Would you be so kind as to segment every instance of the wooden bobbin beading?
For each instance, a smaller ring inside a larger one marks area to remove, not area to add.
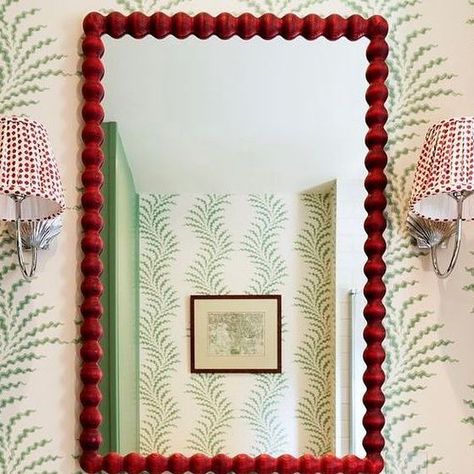
[[[215,17],[202,12],[192,17],[182,12],[171,16],[158,12],[150,16],[135,12],[127,16],[116,12],[105,15],[95,12],[87,15],[83,22],[84,34],[82,46],[84,56],[82,70],[84,79],[82,87],[83,101],[82,159],[84,167],[82,177],[84,188],[82,196],[83,215],[81,220],[83,232],[81,246],[84,254],[81,266],[83,277],[81,287],[83,298],[81,309],[83,320],[81,327],[82,344],[80,353],[82,361],[80,375],[83,386],[80,396],[82,407],[80,418],[82,429],[80,440],[82,451],[80,462],[82,469],[89,474],[104,471],[109,474],[146,472],[158,474],[168,471],[174,474],[214,472],[218,474],[236,473],[281,474],[379,474],[383,468],[382,450],[384,443],[382,432],[384,418],[381,410],[384,402],[382,387],[384,380],[382,365],[385,355],[382,345],[385,334],[383,324],[385,309],[382,303],[385,287],[382,279],[385,271],[383,259],[386,244],[383,239],[386,177],[384,173],[387,157],[384,151],[387,135],[384,126],[387,120],[387,112],[384,105],[387,98],[386,80],[388,71],[385,60],[389,51],[385,40],[388,30],[387,22],[378,15],[368,19],[355,15],[345,18],[335,14],[324,18],[311,14],[302,18],[290,13],[280,18],[267,13],[260,18],[248,13],[236,16],[224,12]],[[364,459],[351,455],[340,458],[331,455],[315,456],[307,454],[297,458],[286,454],[277,458],[263,454],[254,458],[245,454],[229,457],[223,454],[209,457],[199,453],[189,457],[177,453],[167,457],[154,453],[145,457],[134,452],[124,456],[117,453],[110,453],[102,457],[98,452],[102,439],[99,429],[101,421],[99,406],[102,396],[99,388],[102,372],[99,363],[103,354],[100,342],[103,332],[100,320],[103,310],[100,300],[103,290],[100,278],[103,266],[99,256],[104,246],[100,234],[103,224],[101,213],[103,198],[100,190],[103,183],[102,166],[104,159],[101,147],[104,136],[101,126],[104,116],[101,104],[104,92],[101,81],[104,73],[104,67],[101,60],[104,50],[101,35],[120,38],[126,34],[138,39],[150,35],[158,39],[170,36],[182,39],[192,35],[203,40],[214,35],[224,40],[237,36],[247,41],[256,36],[268,40],[278,36],[290,40],[300,36],[308,40],[314,40],[320,37],[333,41],[343,37],[355,41],[366,36],[370,41],[367,50],[368,67],[366,76],[369,83],[366,96],[369,107],[365,118],[369,129],[366,138],[368,150],[365,162],[368,173],[365,183],[368,195],[364,204],[368,214],[364,226],[368,236],[364,248],[368,259],[363,270],[368,279],[363,291],[368,303],[363,311],[367,322],[364,334],[367,345],[364,355],[367,368],[364,374],[364,382],[367,388],[364,398],[366,413],[362,422],[367,432],[363,442],[367,455]]]

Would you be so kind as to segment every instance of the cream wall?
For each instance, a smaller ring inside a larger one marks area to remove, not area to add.
[[[473,424],[461,422],[473,414],[473,404],[464,402],[474,399],[473,343],[474,323],[472,298],[474,257],[471,253],[474,241],[472,226],[466,226],[464,246],[457,269],[449,280],[440,282],[433,276],[426,259],[411,256],[403,221],[409,182],[413,163],[428,123],[451,115],[472,114],[474,74],[472,52],[474,26],[467,23],[474,14],[474,7],[467,0],[381,1],[358,0],[322,1],[313,0],[194,1],[147,2],[118,0],[114,1],[4,0],[0,6],[0,66],[9,79],[0,78],[0,112],[26,113],[45,123],[51,135],[64,181],[68,206],[62,235],[54,248],[42,256],[38,279],[19,290],[27,295],[42,294],[28,303],[32,310],[45,307],[32,324],[46,324],[39,339],[52,338],[30,345],[34,358],[15,359],[19,349],[2,347],[2,351],[11,350],[14,386],[2,387],[1,398],[13,401],[1,409],[0,420],[2,432],[16,414],[26,413],[15,425],[11,437],[0,442],[0,468],[4,473],[43,472],[74,473],[77,469],[73,456],[77,453],[76,348],[72,343],[77,335],[78,303],[78,235],[79,107],[78,51],[81,19],[89,10],[106,9],[155,9],[216,12],[224,10],[235,12],[287,11],[328,13],[375,12],[385,15],[392,25],[391,84],[393,102],[389,105],[392,113],[389,176],[391,180],[389,216],[392,232],[388,255],[388,338],[386,346],[391,356],[386,388],[388,392],[387,473],[469,473],[474,465]],[[33,51],[31,57],[40,61],[30,72],[17,63],[28,44],[19,45],[18,34],[44,24],[31,38],[53,41]],[[19,279],[18,273],[7,272],[0,283],[3,290],[9,291]],[[7,305],[1,312],[9,325],[13,319]],[[18,94],[6,100],[11,84],[16,84]],[[39,427],[24,437],[19,436],[24,427]],[[418,333],[421,337],[413,348],[408,343]],[[20,23],[15,33],[13,23],[16,14]],[[5,251],[11,245],[3,240],[1,250]],[[54,337],[69,344],[54,343]],[[32,337],[25,329],[24,340]],[[404,332],[413,319],[409,333]]]

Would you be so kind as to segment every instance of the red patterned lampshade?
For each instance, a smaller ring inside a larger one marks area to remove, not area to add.
[[[456,200],[451,197],[449,193],[458,192],[469,192],[474,191],[474,117],[463,117],[444,120],[434,125],[428,130],[415,173],[415,178],[410,201],[410,211],[415,214],[424,218],[439,221],[453,221],[457,219],[458,213]],[[463,220],[474,220],[474,200],[472,195],[464,200]]]
[[[49,140],[47,133],[43,125],[26,117],[18,116],[0,116],[0,219],[11,221],[15,220],[15,203],[10,197],[14,195],[25,196],[21,206],[22,220],[34,220],[51,218],[60,214],[65,209],[63,190],[56,161]]]

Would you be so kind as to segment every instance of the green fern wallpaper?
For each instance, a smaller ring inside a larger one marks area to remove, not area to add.
[[[148,452],[202,452],[207,454],[248,452],[256,455],[265,452],[277,455],[287,452],[300,453],[310,451],[320,454],[334,450],[334,329],[335,321],[334,284],[334,223],[335,201],[327,194],[293,195],[142,195],[140,201],[140,250],[142,318],[140,379],[144,378],[140,398],[141,450]],[[283,294],[283,374],[190,374],[189,369],[189,294]],[[299,346],[303,318],[307,319],[309,338],[295,358],[294,353]],[[149,426],[159,426],[156,418],[169,412],[173,422],[164,421],[165,430],[152,431]],[[316,312],[308,310],[313,298],[322,300]],[[192,419],[181,419],[176,426],[177,413],[185,414],[193,411]],[[310,254],[305,253],[305,243],[314,246]],[[321,276],[313,283],[311,275],[316,272]],[[318,241],[307,243],[308,233]],[[162,363],[151,365],[152,358]],[[311,342],[318,342],[318,347],[311,347]],[[172,307],[173,319],[167,316]],[[306,293],[309,284],[313,293]],[[305,445],[298,438],[307,439]],[[299,417],[303,423],[294,422]],[[167,304],[162,303],[165,294]]]
[[[64,217],[64,229],[58,242],[41,259],[39,277],[29,284],[22,283],[15,264],[11,241],[3,232],[0,241],[0,442],[0,473],[77,473],[77,383],[76,340],[79,298],[77,260],[80,253],[78,219],[79,160],[78,149],[79,106],[78,47],[83,16],[91,10],[210,11],[295,13],[380,13],[390,21],[390,119],[388,211],[387,292],[386,431],[387,474],[428,474],[471,472],[474,467],[473,378],[472,368],[474,323],[472,298],[473,228],[468,223],[459,266],[449,281],[438,282],[430,270],[427,259],[414,252],[403,224],[414,164],[425,130],[430,123],[446,117],[472,113],[474,98],[474,71],[472,54],[474,6],[471,0],[223,0],[218,2],[207,0],[1,0],[0,5],[0,113],[27,114],[45,123],[50,134],[64,181],[68,209]],[[210,448],[232,442],[227,433],[235,426],[256,442],[260,426],[252,426],[243,419],[248,399],[230,409],[227,403],[233,387],[219,378],[218,382],[198,378],[178,388],[187,396],[197,419],[205,424],[211,415],[205,406],[218,398],[220,427],[215,440],[193,431],[194,420],[185,419],[168,385],[184,362],[182,355],[188,342],[186,333],[176,342],[169,337],[183,303],[172,291],[179,284],[194,292],[198,281],[192,283],[202,254],[213,271],[212,277],[224,292],[239,285],[242,292],[263,279],[258,261],[246,256],[249,282],[232,281],[229,265],[235,252],[245,253],[246,236],[264,224],[254,209],[255,227],[249,221],[245,231],[226,240],[226,225],[217,231],[223,233],[220,248],[208,249],[197,228],[184,227],[194,242],[192,249],[181,249],[170,219],[179,210],[183,223],[194,207],[180,208],[176,197],[167,197],[157,218],[154,214],[148,224],[164,248],[141,277],[152,288],[159,284],[159,305],[152,301],[143,310],[151,315],[162,314],[160,336],[167,346],[159,344],[160,358],[154,356],[156,340],[149,341],[148,371],[154,372],[168,359],[157,386],[139,387],[143,396],[159,397],[163,411],[148,410],[148,427],[141,432],[142,449],[168,449],[176,444],[175,425],[182,426],[187,445],[205,440]],[[179,255],[186,259],[189,280],[177,281],[170,271]],[[285,263],[275,262],[274,285],[284,285]],[[277,393],[290,393],[292,381],[273,379]],[[270,415],[281,400],[276,396],[267,408],[257,400],[253,405],[262,415],[268,408]],[[298,363],[300,353],[295,353],[292,362],[317,378],[317,368]],[[261,393],[263,381],[254,380],[248,395]],[[281,421],[275,417],[273,440],[279,440]],[[306,446],[317,443],[302,434]],[[311,419],[307,423],[322,423],[327,421]],[[297,432],[290,426],[289,439]]]

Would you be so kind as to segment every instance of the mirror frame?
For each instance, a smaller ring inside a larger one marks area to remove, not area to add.
[[[80,464],[86,473],[106,472],[110,474],[147,472],[157,474],[169,471],[174,474],[182,474],[189,471],[195,474],[205,474],[210,471],[219,474],[235,473],[324,474],[379,474],[383,468],[382,450],[384,446],[382,431],[384,425],[382,385],[385,377],[382,367],[385,355],[382,344],[385,334],[383,323],[385,309],[382,300],[385,293],[383,278],[386,268],[383,257],[386,245],[383,236],[386,223],[384,212],[386,201],[384,192],[387,182],[384,170],[388,158],[384,150],[388,133],[383,129],[389,115],[384,105],[388,95],[386,84],[388,46],[385,40],[389,27],[384,17],[374,16],[366,19],[356,14],[346,18],[334,14],[324,18],[311,14],[302,18],[290,13],[280,18],[270,13],[257,18],[248,12],[237,17],[224,12],[214,17],[204,12],[191,17],[183,12],[170,16],[160,12],[150,16],[136,12],[128,16],[115,12],[105,15],[95,12],[86,16],[83,23],[84,34],[82,44],[83,57],[82,112],[83,121],[82,136],[83,187],[82,200],[83,213],[81,221],[83,233],[81,247],[83,252],[81,292],[83,296],[80,353],[81,361],[80,378],[82,385],[80,396],[82,407],[79,420],[82,428],[79,440],[81,448]],[[102,419],[100,404],[102,397],[99,385],[102,378],[100,363],[103,353],[100,342],[103,332],[100,320],[103,310],[101,303],[103,288],[100,278],[103,268],[100,256],[104,246],[100,235],[103,224],[101,213],[104,200],[101,190],[104,179],[101,169],[104,159],[101,147],[104,137],[101,125],[105,113],[101,105],[104,89],[101,80],[104,74],[104,66],[101,60],[105,48],[101,36],[106,35],[117,39],[127,34],[137,39],[150,35],[158,39],[171,35],[181,40],[191,35],[203,40],[213,35],[225,40],[235,36],[248,40],[255,36],[269,40],[279,35],[288,41],[300,36],[310,41],[322,37],[332,41],[344,37],[352,42],[366,36],[369,41],[366,53],[368,63],[366,100],[369,106],[365,118],[368,129],[365,140],[368,151],[365,159],[367,196],[364,204],[367,214],[364,226],[367,236],[364,248],[367,258],[364,270],[367,280],[363,290],[366,300],[364,338],[367,344],[363,356],[366,366],[363,378],[366,390],[363,400],[366,412],[362,422],[366,432],[363,442],[366,458],[348,455],[341,458],[328,454],[319,457],[307,454],[299,457],[284,455],[274,458],[263,453],[255,458],[242,453],[232,458],[222,454],[213,457],[197,454],[189,457],[179,454],[164,456],[156,453],[145,456],[135,453],[124,455],[113,453],[102,456],[98,451],[102,442],[100,427]]]

